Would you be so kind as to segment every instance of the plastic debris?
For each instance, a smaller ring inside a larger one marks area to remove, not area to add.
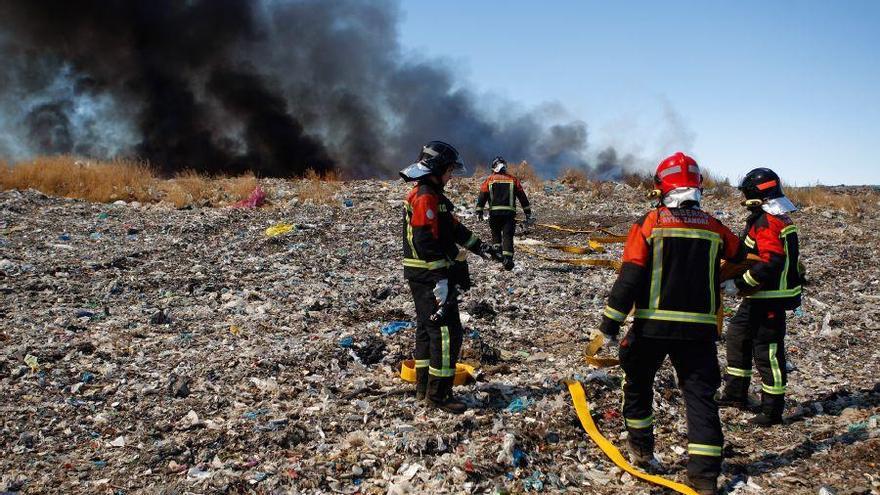
[[[235,203],[233,206],[239,208],[257,208],[261,206],[265,203],[267,196],[265,192],[261,187],[262,186],[257,185],[251,193],[248,198]]]
[[[382,327],[381,332],[385,335],[392,335],[400,331],[405,329],[414,327],[414,323],[407,321],[392,321]]]
[[[516,398],[507,406],[505,410],[512,413],[518,413],[523,411],[530,406],[534,402],[526,396]]]
[[[279,223],[269,227],[265,231],[265,235],[269,237],[275,237],[286,233],[291,231],[295,229],[295,226],[293,224],[285,223]]]

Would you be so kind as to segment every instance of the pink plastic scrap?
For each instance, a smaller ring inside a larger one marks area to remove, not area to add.
[[[256,208],[262,206],[264,203],[266,198],[266,194],[258,184],[248,198],[235,203],[232,207],[245,208]]]

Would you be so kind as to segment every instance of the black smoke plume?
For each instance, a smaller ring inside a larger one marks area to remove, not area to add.
[[[527,111],[508,101],[487,108],[473,92],[460,86],[449,66],[433,60],[410,60],[397,43],[398,4],[392,1],[326,0],[4,0],[0,5],[0,50],[5,68],[0,73],[0,157],[19,159],[39,154],[72,153],[94,157],[131,156],[142,158],[168,173],[185,169],[232,173],[252,170],[263,176],[295,176],[310,170],[343,169],[350,177],[389,176],[415,158],[422,143],[438,138],[456,145],[469,162],[485,162],[498,153],[511,160],[527,159],[547,175],[566,167],[588,168],[586,123],[570,120],[554,105]],[[603,162],[602,175],[613,175],[613,149]]]

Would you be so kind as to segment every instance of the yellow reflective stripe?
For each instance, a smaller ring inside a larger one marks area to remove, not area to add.
[[[441,364],[444,370],[449,369],[450,367],[450,341],[449,330],[447,326],[441,326],[440,330],[441,330],[442,358]]]
[[[510,206],[491,206],[490,209],[492,211],[502,210],[505,211],[515,211],[515,208]]]
[[[798,231],[797,227],[795,225],[791,225],[784,228],[780,231],[780,236],[778,237],[782,238],[788,235],[793,233],[797,233]]]
[[[722,447],[715,445],[698,444],[694,443],[694,444],[688,443],[688,453],[694,455],[698,455],[718,457],[722,456]]]
[[[653,423],[654,417],[653,415],[649,416],[649,417],[641,419],[633,419],[625,418],[625,423],[627,427],[637,429],[642,429],[651,427]]]
[[[664,237],[687,238],[705,239],[714,242],[721,242],[720,234],[710,231],[701,229],[679,228],[656,228],[651,232],[651,237]]]
[[[750,236],[746,236],[743,242],[748,248],[752,249],[756,247],[756,243]]]
[[[464,247],[469,248],[475,245],[479,240],[476,236],[477,235],[472,234],[469,240],[466,243]]]
[[[510,251],[502,251],[502,255],[507,256],[513,256],[514,254],[514,252]]]
[[[442,204],[442,202],[438,207],[439,212],[448,212],[448,209],[446,204]]]
[[[648,303],[649,308],[655,308],[659,307],[660,294],[661,290],[663,251],[663,237],[658,237],[655,241],[652,235],[653,249],[652,259],[653,257],[653,267],[651,277],[650,293]]]
[[[742,377],[747,378],[753,376],[753,371],[749,369],[749,370],[732,367],[728,366],[726,369],[726,373],[733,376]]]
[[[430,359],[424,359],[420,360],[415,360],[414,363],[414,368],[423,368],[428,367],[430,363]]]
[[[709,278],[710,300],[709,310],[715,311],[716,305],[716,289],[718,285],[715,274],[718,263],[718,251],[720,246],[720,242],[711,242],[710,246],[709,263]]]
[[[784,290],[788,288],[787,280],[790,264],[789,249],[788,240],[784,237],[786,236],[785,231],[794,226],[790,226],[785,228],[780,235],[783,241],[785,256],[784,268],[780,277],[779,288],[780,290]]]
[[[717,315],[710,313],[697,313],[676,311],[653,309],[638,309],[634,312],[636,318],[655,320],[673,321],[717,325]]]
[[[611,307],[606,305],[603,314],[604,315],[611,319],[621,323],[625,321],[626,316],[627,315]]]
[[[759,283],[751,274],[748,270],[744,273],[743,278],[746,283],[753,287],[754,287],[760,284]]]
[[[417,259],[419,258],[418,254],[414,246],[413,237],[414,231],[411,224],[412,216],[412,209],[410,204],[406,204],[406,208],[407,240],[411,249],[412,255]]]
[[[802,290],[801,285],[791,289],[781,290],[774,290],[760,291],[746,297],[756,299],[792,297],[800,295]]]
[[[440,377],[454,377],[455,373],[455,369],[446,368],[442,369],[438,369],[433,367],[429,367],[429,374],[433,376]]]
[[[515,208],[514,184],[511,180],[511,182],[509,182],[509,205],[513,208]]]
[[[774,382],[772,386],[767,386],[765,391],[772,394],[781,394],[785,392],[785,386],[782,378],[782,374],[777,357],[778,345],[777,343],[771,343],[769,346],[769,359],[770,361],[772,374]]]
[[[421,268],[432,270],[437,269],[444,268],[450,266],[450,262],[447,260],[438,260],[430,262],[418,259],[406,258],[403,261],[403,265],[408,267]]]
[[[784,395],[786,392],[786,386],[782,385],[783,386],[771,386],[762,384],[762,390],[767,393],[773,395]]]

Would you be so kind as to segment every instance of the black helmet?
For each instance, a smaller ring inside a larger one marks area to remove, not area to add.
[[[781,182],[777,174],[769,168],[756,168],[747,173],[740,183],[738,188],[744,195],[747,200],[765,200],[779,198],[784,196],[781,186]]]
[[[458,151],[452,146],[447,143],[440,141],[431,141],[422,147],[416,162],[412,164],[400,172],[401,177],[407,181],[417,180],[430,174],[441,175],[452,166],[454,175],[463,175],[466,171],[465,167],[460,158]]]
[[[497,173],[501,172],[506,168],[507,164],[506,160],[500,156],[496,156],[492,162],[492,170]]]

